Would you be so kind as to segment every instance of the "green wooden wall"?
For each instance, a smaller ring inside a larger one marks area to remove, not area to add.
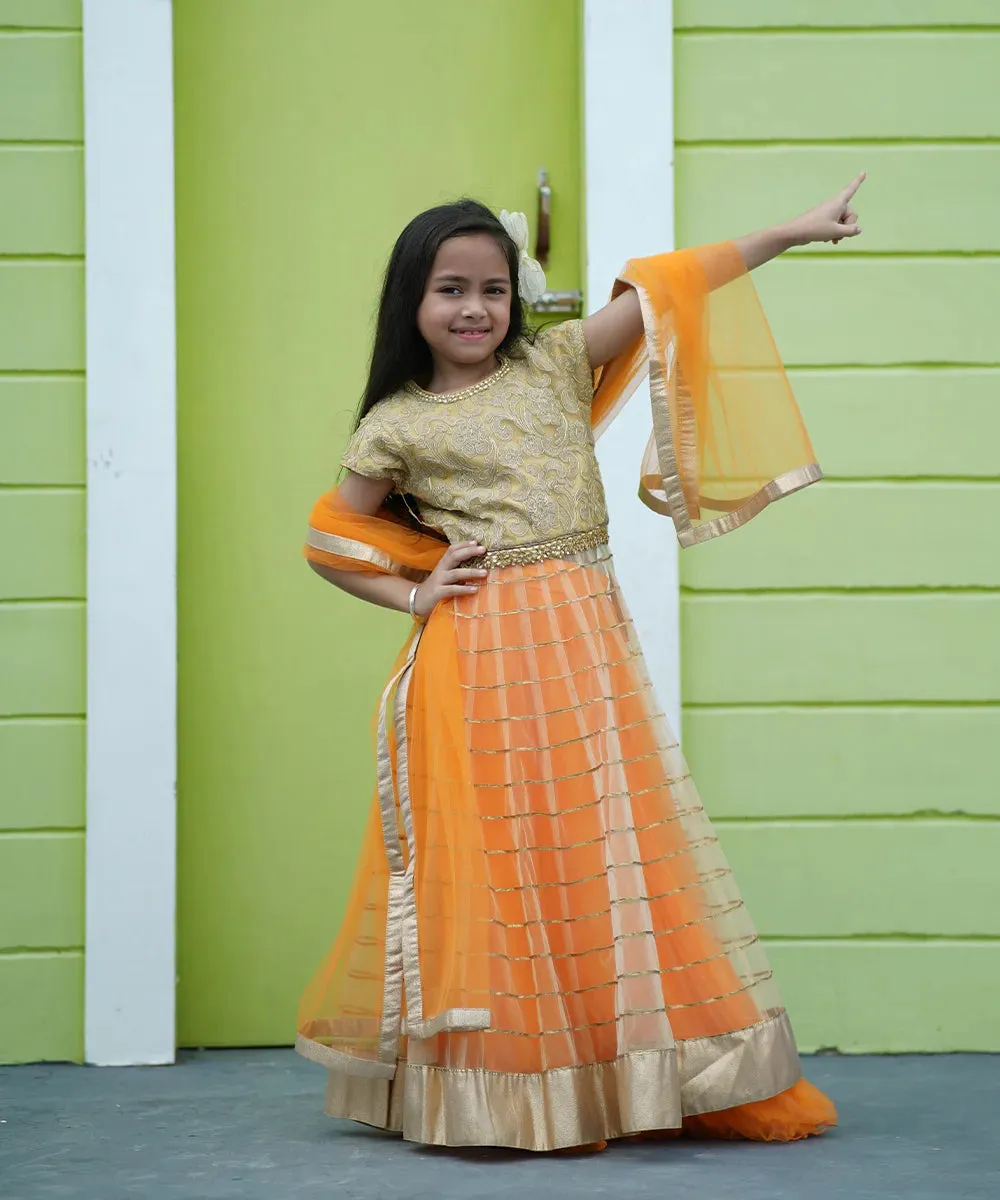
[[[84,713],[85,455],[81,6],[79,0],[0,0],[0,1061],[81,1059],[83,1048],[84,834]]]
[[[995,750],[1000,737],[1000,566],[995,529],[1000,513],[1000,346],[996,316],[1000,302],[1000,7],[992,0],[852,0],[834,7],[816,0],[675,0],[678,244],[707,242],[775,222],[825,198],[863,168],[870,176],[859,198],[864,237],[855,243],[794,253],[759,272],[759,288],[827,477],[826,482],[775,507],[746,530],[681,556],[685,748],[771,954],[802,1045],[854,1051],[1000,1050],[994,999],[1000,979],[1000,795]]]

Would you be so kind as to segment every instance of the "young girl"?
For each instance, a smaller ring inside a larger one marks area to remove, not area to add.
[[[302,998],[297,1047],[329,1070],[326,1111],[431,1144],[602,1149],[609,1138],[673,1133],[786,1141],[821,1132],[837,1120],[832,1103],[802,1079],[793,1035],[756,933],[651,686],[607,546],[607,511],[593,444],[648,367],[653,431],[642,463],[640,493],[647,504],[672,518],[682,546],[725,533],[820,475],[747,272],[793,246],[859,234],[850,204],[862,176],[836,197],[786,225],[720,245],[629,262],[601,311],[531,335],[522,307],[545,286],[539,266],[527,257],[525,219],[464,201],[423,212],[402,231],[387,268],[368,383],[357,427],[342,460],[348,475],[313,511],[305,555],[321,577],[371,603],[410,613],[415,623],[377,708],[377,788],[351,898],[339,936]]]

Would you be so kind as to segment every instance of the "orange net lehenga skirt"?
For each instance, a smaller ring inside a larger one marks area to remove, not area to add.
[[[493,570],[477,593],[440,606],[402,652],[377,721],[379,787],[349,908],[339,937],[302,998],[298,1049],[328,1067],[327,1112],[400,1132],[414,1141],[448,1145],[497,1145],[545,1151],[650,1131],[681,1129],[694,1135],[788,1141],[819,1132],[837,1121],[832,1103],[801,1078],[797,1050],[760,941],[654,694],[606,545],[570,557]]]

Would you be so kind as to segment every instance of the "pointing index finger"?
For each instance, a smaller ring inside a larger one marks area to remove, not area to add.
[[[838,199],[845,204],[851,200],[858,190],[866,178],[867,172],[863,171],[846,187],[842,191]]]

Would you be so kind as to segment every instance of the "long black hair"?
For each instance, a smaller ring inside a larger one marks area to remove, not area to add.
[[[432,378],[433,362],[430,350],[418,328],[417,317],[431,269],[441,245],[450,238],[479,233],[491,235],[506,255],[511,283],[510,325],[497,353],[516,358],[521,341],[530,337],[518,288],[518,251],[513,241],[493,212],[480,202],[465,198],[421,212],[409,222],[394,245],[384,277],[367,382],[354,424],[354,429],[375,404],[401,389],[410,380],[425,386]],[[384,505],[415,527],[413,499],[392,491]]]

